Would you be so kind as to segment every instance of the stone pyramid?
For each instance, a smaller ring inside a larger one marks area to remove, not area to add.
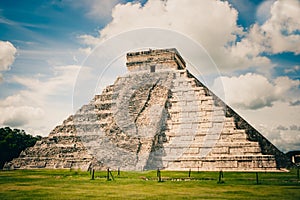
[[[79,168],[85,170],[91,167],[101,169],[109,168],[128,170],[149,170],[159,168],[169,170],[199,170],[214,171],[218,170],[231,171],[258,171],[263,170],[273,171],[287,166],[288,162],[285,155],[215,95],[186,69],[186,64],[176,49],[160,49],[146,51],[127,53],[127,65],[128,72],[123,77],[118,77],[114,84],[106,87],[100,95],[96,95],[90,102],[79,109],[75,115],[71,116],[33,147],[27,149],[16,159],[6,164],[5,168]]]

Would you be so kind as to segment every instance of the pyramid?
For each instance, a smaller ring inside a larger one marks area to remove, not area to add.
[[[127,67],[128,73],[116,79],[113,85],[106,87],[101,94],[95,96],[88,104],[83,106],[74,114],[57,127],[46,137],[21,153],[19,157],[6,164],[4,168],[78,168],[85,170],[92,168],[103,169],[109,168],[128,170],[150,170],[159,168],[169,170],[192,170],[215,171],[219,170],[230,171],[277,171],[288,166],[289,162],[285,155],[213,93],[187,70],[185,62],[176,49],[158,49],[145,51],[127,53]]]

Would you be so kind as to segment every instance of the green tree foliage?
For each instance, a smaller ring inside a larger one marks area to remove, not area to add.
[[[37,136],[35,137],[31,135],[27,134],[26,134],[24,130],[14,129],[8,128],[10,127],[6,127],[4,128],[0,128],[0,169],[2,169],[5,163],[6,162],[11,160],[14,158],[18,157],[22,150],[23,150],[34,145],[37,141],[41,139],[41,136]]]

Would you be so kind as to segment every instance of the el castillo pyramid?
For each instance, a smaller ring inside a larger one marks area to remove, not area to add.
[[[113,169],[121,168],[123,170],[149,170],[159,168],[169,170],[199,170],[214,171],[218,170],[231,171],[271,171],[278,170],[287,166],[288,162],[284,154],[280,151],[263,136],[216,96],[187,70],[185,62],[176,49],[160,49],[154,50],[127,53],[127,73],[116,80],[113,85],[106,87],[101,94],[95,96],[88,104],[81,107],[75,114],[71,116],[58,126],[46,137],[21,153],[19,157],[6,164],[5,168],[15,169],[22,168],[65,168],[86,170],[91,168],[102,169],[109,167]]]

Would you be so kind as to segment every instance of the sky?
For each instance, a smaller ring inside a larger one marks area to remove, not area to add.
[[[0,125],[23,129],[30,134],[45,136],[78,108],[75,103],[89,102],[91,94],[86,95],[79,100],[76,91],[90,91],[94,94],[99,93],[105,85],[113,82],[117,77],[125,73],[125,52],[143,48],[162,47],[166,45],[176,47],[189,64],[201,72],[197,76],[205,78],[207,86],[281,150],[285,152],[300,149],[300,4],[300,0],[230,0],[226,1],[216,0],[149,0],[137,1],[115,0],[80,0],[76,1],[66,0],[28,0],[24,1],[10,0],[0,0]],[[198,49],[202,49],[212,61],[213,66],[201,61],[206,60],[196,53]],[[187,48],[195,44],[195,48]]]

